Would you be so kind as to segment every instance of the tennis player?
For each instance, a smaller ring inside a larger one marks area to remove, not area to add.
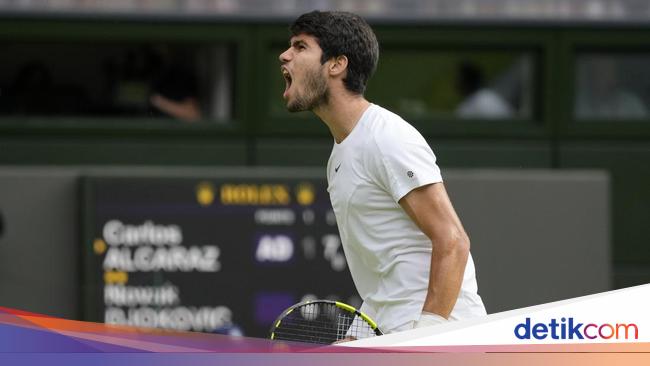
[[[470,241],[447,195],[434,153],[419,132],[399,116],[363,98],[366,85],[376,68],[379,51],[375,33],[361,17],[347,12],[313,12],[301,15],[290,27],[291,36],[289,48],[279,56],[286,87],[283,95],[289,112],[312,111],[326,124],[334,138],[334,145],[327,167],[328,189],[351,274],[363,302],[361,310],[375,320],[384,333],[393,332],[485,315],[486,311],[477,290],[474,265],[470,252]]]

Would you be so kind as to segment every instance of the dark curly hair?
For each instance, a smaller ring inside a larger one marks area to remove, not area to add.
[[[307,34],[316,38],[323,53],[321,60],[321,65],[331,58],[345,55],[348,60],[348,71],[344,83],[346,89],[356,94],[363,94],[369,79],[376,69],[379,53],[379,48],[376,36],[366,21],[359,16],[348,12],[313,11],[299,16],[289,28],[292,35]]]

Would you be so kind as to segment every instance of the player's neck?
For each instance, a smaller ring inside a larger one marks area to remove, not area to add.
[[[362,95],[355,95],[348,93],[332,93],[327,104],[320,106],[312,111],[328,126],[336,143],[341,143],[352,131],[363,114],[370,104]]]

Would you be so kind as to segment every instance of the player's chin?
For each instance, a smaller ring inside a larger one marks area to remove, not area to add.
[[[287,110],[292,113],[298,112],[302,112],[306,110],[302,105],[302,104],[294,102],[288,101],[287,100],[286,106]]]

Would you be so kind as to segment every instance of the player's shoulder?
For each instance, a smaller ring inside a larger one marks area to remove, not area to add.
[[[425,141],[421,134],[410,124],[397,114],[380,106],[372,104],[370,109],[371,114],[368,122],[366,125],[367,134],[379,147],[384,146],[389,146],[406,142],[413,143],[421,143]]]

